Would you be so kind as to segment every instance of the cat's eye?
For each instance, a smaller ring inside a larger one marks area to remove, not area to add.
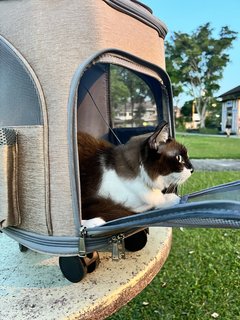
[[[184,160],[182,156],[181,155],[177,155],[179,156],[176,156],[177,161],[180,163],[184,163]]]

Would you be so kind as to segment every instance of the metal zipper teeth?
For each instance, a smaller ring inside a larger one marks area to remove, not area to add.
[[[110,226],[106,226],[108,227],[104,230],[104,224],[102,229],[101,227],[98,228],[93,228],[89,230],[87,230],[88,235],[87,236],[88,239],[92,239],[93,240],[102,238],[105,239],[109,239],[109,240],[115,235],[123,234],[125,238],[126,238],[136,233],[145,229],[147,228],[145,226],[141,227],[134,227],[128,228],[127,226],[120,228],[119,229],[117,225]]]
[[[3,232],[18,242],[35,251],[41,252],[42,253],[46,253],[59,255],[64,254],[79,254],[79,245],[80,237],[63,237],[45,236],[32,233],[21,230],[18,230],[13,227],[3,229]],[[86,253],[91,252],[96,250],[100,250],[108,246],[112,237],[91,238],[85,237],[84,240],[85,241]]]
[[[25,244],[31,248],[34,247],[39,247],[39,251],[41,251],[41,246],[43,252],[54,252],[54,250],[47,250],[47,248],[55,248],[57,253],[62,249],[71,249],[75,252],[78,252],[80,237],[65,237],[45,236],[17,229],[13,227],[3,229],[4,233],[5,233],[19,242]],[[104,234],[100,231],[88,234],[88,231],[84,239],[86,246],[86,251],[97,250],[109,245],[111,241],[114,236],[122,235],[126,238],[141,230],[146,228],[140,228],[136,229],[131,229],[124,232],[119,230],[112,230],[109,232],[105,232]]]
[[[150,12],[148,10],[148,14],[143,11],[144,10],[133,9],[131,5],[121,3],[120,1],[114,1],[104,0],[105,2],[115,9],[116,9],[121,12],[126,13],[142,22],[158,31],[159,35],[164,39],[166,36],[167,32],[167,28],[164,24],[164,28],[161,24],[162,22],[159,20],[158,24],[157,22],[157,18],[151,15],[151,19],[149,16]]]
[[[46,246],[52,247],[56,246],[61,247],[69,247],[74,246],[78,244],[79,238],[77,237],[59,237],[51,236],[45,235],[47,236],[39,235],[34,233],[28,232],[21,230],[17,230],[17,229],[13,227],[9,227],[4,229],[3,228],[3,232],[10,235],[13,238],[15,238],[20,241],[21,240],[31,243]]]

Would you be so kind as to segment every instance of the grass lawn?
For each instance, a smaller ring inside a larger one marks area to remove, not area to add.
[[[173,245],[169,256],[163,268],[148,287],[127,305],[114,315],[107,319],[112,320],[155,320],[159,319],[163,320],[182,319],[192,320],[223,319],[240,319],[240,308],[239,304],[240,296],[240,231],[227,229],[181,229],[177,228],[173,230]],[[231,172],[196,172],[180,191],[186,193],[198,190],[218,184],[239,179],[240,171]]]
[[[217,137],[205,136],[198,136],[179,134],[176,138],[179,142],[183,143],[187,148],[189,152],[190,158],[197,159],[207,158],[212,159],[240,159],[240,139],[236,138]]]

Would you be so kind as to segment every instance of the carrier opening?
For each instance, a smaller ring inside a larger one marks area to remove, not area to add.
[[[81,189],[85,187],[81,185],[79,165],[77,137],[77,132],[85,132],[96,138],[104,139],[114,144],[124,144],[133,136],[153,132],[158,123],[163,120],[168,121],[170,128],[170,133],[174,138],[174,126],[171,85],[169,78],[165,71],[161,68],[157,66],[126,53],[118,50],[113,50],[110,52],[103,52],[89,59],[86,63],[79,66],[73,78],[70,90],[70,94],[68,108],[68,129],[70,166],[69,166],[73,199],[75,225],[77,230],[80,230],[81,224]]]

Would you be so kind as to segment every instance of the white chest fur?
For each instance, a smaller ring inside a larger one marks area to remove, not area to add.
[[[144,184],[139,177],[132,179],[128,179],[117,175],[116,171],[112,170],[107,170],[105,169],[102,177],[102,181],[99,190],[98,194],[105,198],[110,198],[116,202],[124,205],[128,207],[134,211],[139,212],[138,207],[140,207],[144,204],[143,195],[148,192],[148,188]]]
[[[101,184],[99,190],[98,194],[105,198],[110,198],[114,201],[122,204],[129,208],[135,212],[142,212],[148,210],[152,208],[162,208],[171,206],[175,204],[179,203],[179,198],[174,194],[163,195],[161,191],[165,184],[163,176],[157,179],[157,185],[150,179],[144,169],[141,170],[140,175],[133,179],[128,179],[120,176],[113,170],[106,170],[105,168],[103,175]]]

